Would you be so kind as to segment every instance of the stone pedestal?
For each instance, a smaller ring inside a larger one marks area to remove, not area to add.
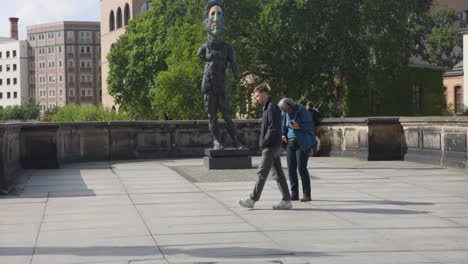
[[[220,150],[209,149],[205,149],[204,166],[210,170],[231,169],[248,169],[252,168],[252,162],[249,150],[228,149]]]

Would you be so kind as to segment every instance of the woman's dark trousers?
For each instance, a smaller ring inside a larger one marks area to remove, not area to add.
[[[307,165],[310,153],[310,150],[304,151],[298,146],[291,146],[291,144],[288,144],[287,151],[287,160],[288,170],[291,187],[291,197],[299,197],[299,187],[297,171],[299,171],[301,178],[303,189],[303,195],[311,197],[311,191],[310,176],[307,167]]]

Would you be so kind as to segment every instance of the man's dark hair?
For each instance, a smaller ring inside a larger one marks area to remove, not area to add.
[[[270,90],[267,84],[265,83],[260,84],[259,86],[255,87],[254,92],[259,92],[266,93],[268,94]]]
[[[223,2],[220,0],[209,0],[205,11],[205,18],[206,20],[209,16],[209,13],[210,9],[214,6],[219,6],[223,11],[224,13],[224,9]]]

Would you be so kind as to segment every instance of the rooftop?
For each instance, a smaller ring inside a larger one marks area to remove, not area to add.
[[[59,170],[29,170],[23,176],[23,184],[16,187],[17,195],[0,198],[0,263],[96,263],[105,264],[230,263],[325,263],[452,263],[466,263],[468,256],[468,176],[466,171],[407,162],[371,162],[342,158],[313,158],[308,162],[312,180],[312,202],[306,203],[294,202],[294,209],[287,211],[273,211],[270,207],[281,199],[275,181],[268,181],[260,201],[252,211],[237,205],[237,199],[248,197],[255,183],[255,170],[238,170],[206,171],[202,159],[156,160],[125,162],[105,162],[70,164]],[[259,163],[258,158],[254,158],[254,165]]]
[[[444,75],[445,77],[462,76],[463,76],[464,73],[463,68],[463,61],[461,61],[455,65],[451,70],[447,71]]]

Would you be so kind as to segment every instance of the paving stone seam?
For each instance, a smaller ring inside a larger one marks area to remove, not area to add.
[[[282,248],[280,244],[267,234],[253,225],[249,222],[243,217],[223,202],[219,200],[215,197],[210,194],[209,191],[206,191],[202,190],[196,183],[198,182],[191,182],[187,180],[189,182],[194,186],[200,190],[200,192],[204,193],[212,199],[218,203],[228,211],[230,212],[241,219],[247,224],[252,227],[255,231],[264,235],[271,242],[276,246],[279,248]],[[293,252],[289,254],[283,254],[286,255],[291,256],[295,256]],[[182,177],[185,177],[181,175],[175,170],[173,170],[174,172],[178,174]],[[297,256],[301,261],[305,260]],[[169,166],[166,167],[172,170],[172,168]]]
[[[34,244],[34,248],[29,262],[31,264],[33,263],[34,258],[38,244],[40,235],[41,233],[42,225],[43,225],[46,214],[48,202],[49,200],[49,196],[47,196],[43,210],[43,211],[39,227],[38,228],[38,229]]]
[[[145,226],[146,229],[148,233],[151,237],[158,250],[162,257],[162,259],[166,260],[168,263],[168,260],[164,253],[161,249],[156,240],[149,227],[142,214],[138,209],[133,200],[131,196],[128,192],[127,187],[125,184],[123,184],[120,178],[120,176],[116,171],[112,165],[110,168],[110,169],[119,179],[120,183],[121,183],[128,198],[131,202],[133,206],[140,218],[140,219]],[[130,259],[128,263],[132,262],[130,261]]]
[[[254,229],[256,233],[257,232],[261,234],[267,238],[272,243],[279,248],[282,248],[280,244],[267,234],[253,225],[243,217],[223,202],[212,195],[211,196],[210,191],[206,191],[201,188],[196,183],[198,182],[191,182],[190,180],[186,179],[187,181],[198,189],[200,190],[200,192],[204,193],[223,207],[226,211],[230,212],[242,220],[248,225]],[[176,173],[181,177],[185,178],[184,176],[179,174],[178,170],[175,170],[170,166],[163,165],[172,170]],[[287,254],[294,256],[294,253],[290,253],[292,254]],[[302,258],[301,261],[305,261]]]

